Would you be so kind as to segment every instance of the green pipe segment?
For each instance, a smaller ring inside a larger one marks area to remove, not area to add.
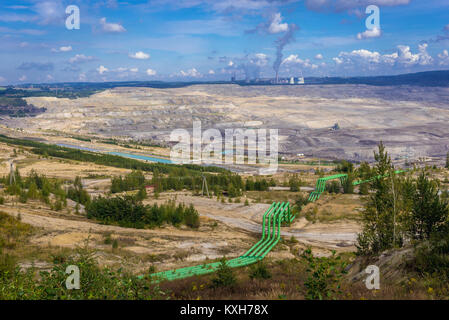
[[[291,214],[291,207],[289,202],[273,202],[263,215],[262,220],[262,235],[260,240],[249,249],[246,253],[239,257],[225,261],[228,266],[234,268],[246,266],[257,262],[263,259],[274,247],[278,243],[280,239],[281,228],[282,222],[290,223],[294,220],[295,216]],[[215,272],[220,267],[220,261],[206,264],[159,272],[149,275],[154,282],[158,282],[166,280],[172,280],[181,279],[193,276],[202,275]],[[309,194],[308,202],[313,202],[319,199],[320,195],[325,191],[326,183],[328,180],[339,179],[343,183],[348,178],[348,174],[338,174],[320,178],[317,181],[315,190]],[[388,176],[389,174],[381,176],[376,176],[367,180],[354,181],[352,185],[357,185],[373,181],[373,180]],[[394,173],[399,173],[404,172],[403,170],[398,170]],[[139,276],[140,279],[145,276]]]

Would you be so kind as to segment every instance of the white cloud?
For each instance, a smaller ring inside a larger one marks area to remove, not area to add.
[[[250,62],[260,67],[266,66],[268,63],[268,58],[266,54],[262,53],[256,53],[253,58],[252,56],[250,59]]]
[[[334,62],[338,65],[344,64],[342,63],[345,61],[342,61],[344,60],[338,57],[333,57],[335,58],[332,58]]]
[[[4,77],[0,76],[0,82],[6,82],[6,79]]]
[[[282,64],[289,65],[297,65],[303,67],[303,68],[316,69],[318,68],[318,65],[311,63],[309,59],[302,59],[298,57],[298,55],[291,54],[290,56],[283,60]]]
[[[381,58],[381,57],[380,53],[374,51],[372,52],[368,50],[364,49],[359,49],[361,50],[354,50],[350,53],[346,52],[341,52],[339,55],[340,58],[342,58],[348,62],[355,60],[359,60],[364,61],[370,63],[379,63]]]
[[[102,75],[104,73],[109,71],[108,68],[107,68],[102,65],[100,66],[95,70],[99,71],[97,72]]]
[[[201,73],[200,73],[195,69],[197,68],[192,68],[185,72],[186,71],[181,70],[180,72],[181,76],[188,77],[200,77],[202,76]]]
[[[70,46],[63,46],[57,49],[53,48],[52,50],[51,48],[51,51],[56,53],[59,52],[68,52],[72,51],[72,47]]]
[[[427,50],[428,44],[421,44],[418,48],[418,53],[413,53],[409,46],[401,45],[397,46],[397,51],[390,54],[380,54],[379,52],[366,50],[367,49],[354,50],[351,52],[341,52],[338,56],[333,58],[333,60],[337,66],[340,65],[351,66],[355,69],[361,70],[367,68],[371,70],[378,69],[385,67],[389,69],[394,66],[401,68],[417,67],[419,66],[424,67],[433,65],[434,59],[428,54]]]
[[[315,59],[320,60],[322,60],[323,59],[323,55],[321,54],[317,54],[315,57]]]
[[[211,69],[211,70],[208,71],[209,76],[210,75],[214,75],[215,73],[215,71]]]
[[[131,52],[129,55],[130,58],[142,60],[146,60],[150,58],[150,55],[141,51],[139,51],[133,54]]]
[[[49,0],[47,1],[36,1],[36,3],[33,7],[33,9],[39,16],[37,20],[40,24],[61,23],[65,18],[65,8],[63,5],[62,1]]]
[[[93,61],[95,58],[91,56],[87,56],[83,54],[76,54],[75,56],[69,59],[69,63],[73,64],[78,63],[83,63],[91,61]]]
[[[126,30],[121,24],[117,23],[109,23],[107,22],[105,17],[104,17],[100,19],[100,23],[104,32],[113,33],[119,33],[126,32]]]
[[[433,58],[427,53],[427,49],[428,45],[426,44],[420,44],[419,47],[419,53],[415,54],[412,53],[409,46],[404,46],[402,45],[398,46],[398,57],[397,61],[401,64],[406,66],[417,65],[415,64],[424,65],[429,65],[433,62]]]
[[[229,67],[231,67],[235,64],[234,63],[233,61],[229,61],[228,64]]]
[[[381,30],[378,28],[374,27],[373,29],[364,31],[365,32],[359,33],[357,34],[357,38],[358,40],[374,38],[380,37],[382,34]]]
[[[268,28],[268,32],[272,34],[288,31],[289,27],[288,23],[282,23],[282,17],[280,13],[277,13],[273,15],[272,20]]]
[[[86,81],[87,78],[85,73],[80,73],[79,76],[79,81]]]
[[[129,71],[135,73],[136,73],[140,70],[137,68],[130,68]]]
[[[154,70],[149,68],[149,69],[146,70],[146,74],[150,76],[153,76],[157,74],[158,73]]]
[[[444,50],[441,54],[438,54],[439,61],[439,65],[449,65],[449,54],[448,50]]]
[[[47,76],[47,80],[54,80],[54,77],[52,75],[48,74]]]
[[[27,79],[26,75],[22,75],[19,79],[19,81],[26,81]]]
[[[72,47],[70,46],[63,46],[58,49],[62,52],[67,52],[72,51]]]

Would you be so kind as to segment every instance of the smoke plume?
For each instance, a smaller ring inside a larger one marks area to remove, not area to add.
[[[293,24],[289,24],[288,31],[287,29],[286,33],[275,41],[276,47],[276,60],[274,61],[273,68],[275,72],[276,76],[276,82],[278,82],[279,73],[279,69],[283,59],[283,53],[282,53],[285,46],[291,42],[294,41],[294,36],[295,32],[299,29],[296,25],[292,23]]]

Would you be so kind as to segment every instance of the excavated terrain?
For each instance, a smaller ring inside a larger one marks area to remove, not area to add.
[[[72,100],[43,97],[28,98],[27,102],[39,107],[45,107],[48,111],[33,118],[3,119],[2,123],[8,126],[34,130],[58,130],[72,133],[97,134],[112,137],[148,138],[167,142],[173,129],[183,128],[192,129],[192,120],[201,120],[202,129],[217,128],[222,131],[226,128],[279,128],[280,153],[293,155],[300,153],[316,157],[361,160],[372,159],[372,151],[379,140],[383,140],[395,158],[411,158],[434,157],[442,159],[449,149],[449,88],[430,87],[345,85],[267,86],[209,85],[194,85],[188,87],[172,89],[134,88],[117,88],[101,92],[90,97]],[[330,129],[337,123],[339,130]]]

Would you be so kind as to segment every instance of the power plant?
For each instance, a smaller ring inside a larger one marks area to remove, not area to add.
[[[246,84],[270,85],[301,85],[305,84],[305,80],[303,76],[295,77],[290,77],[282,78],[278,77],[272,78],[257,78],[253,79],[237,80],[234,74],[231,78],[231,83]]]

